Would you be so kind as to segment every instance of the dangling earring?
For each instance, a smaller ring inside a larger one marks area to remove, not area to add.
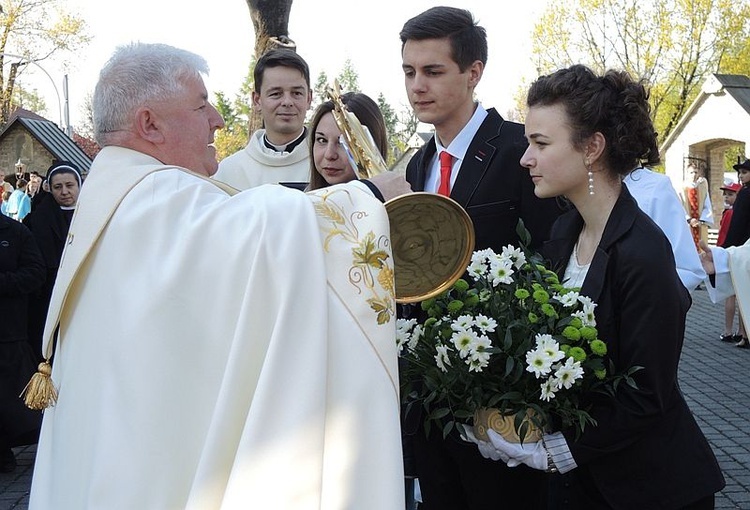
[[[588,173],[588,189],[589,195],[594,195],[594,180],[593,175],[592,168],[589,162],[586,162],[586,166]]]

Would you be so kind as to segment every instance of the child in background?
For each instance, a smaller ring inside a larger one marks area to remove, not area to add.
[[[740,246],[750,239],[750,158],[740,163],[738,158],[738,164],[732,167],[738,172],[738,182],[742,185],[737,193],[732,209],[731,220],[721,247],[726,248],[734,246]],[[741,348],[750,348],[750,342],[747,337],[745,325],[741,312],[738,310],[740,326],[739,333],[740,337],[740,341],[734,345]]]
[[[720,222],[720,227],[717,240],[717,245],[722,246],[726,238],[726,234],[728,230],[732,215],[733,207],[737,193],[743,186],[738,183],[730,182],[721,187],[724,204],[724,210]],[[725,300],[724,304],[725,310],[725,318],[724,331],[720,338],[724,342],[730,342],[739,343],[744,335],[743,321],[739,321],[739,331],[734,335],[734,318],[736,314],[736,305],[735,296],[731,296]]]

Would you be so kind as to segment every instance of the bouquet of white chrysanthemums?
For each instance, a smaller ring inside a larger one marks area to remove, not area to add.
[[[474,252],[467,272],[472,284],[460,279],[446,292],[421,304],[426,320],[398,319],[397,337],[401,358],[402,400],[408,407],[422,406],[427,429],[433,424],[441,426],[445,435],[457,424],[471,424],[477,411],[488,408],[497,409],[501,415],[512,415],[521,432],[521,439],[530,426],[540,430],[573,426],[582,431],[587,424],[596,424],[587,411],[596,398],[611,398],[620,380],[634,384],[630,376],[637,368],[618,376],[607,359],[607,345],[598,335],[594,313],[596,303],[579,293],[579,289],[565,287],[554,272],[546,268],[538,255],[528,254],[520,249],[507,245],[500,254],[488,249]]]

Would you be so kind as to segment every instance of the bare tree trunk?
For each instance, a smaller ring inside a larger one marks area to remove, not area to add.
[[[19,67],[26,64],[15,62],[10,65],[10,69],[5,86],[2,91],[2,100],[0,106],[0,126],[4,126],[10,117],[13,107],[12,98]]]
[[[283,47],[296,50],[296,45],[293,40],[289,38],[288,29],[289,17],[293,0],[246,0],[250,11],[255,33],[255,44],[254,49],[255,61],[266,52],[274,48]],[[249,129],[250,135],[262,126],[262,119],[256,111],[252,110]]]
[[[269,50],[278,47],[287,47],[296,50],[296,44],[289,38],[288,27],[290,13],[293,0],[246,0],[251,13],[251,17],[255,31],[255,55],[256,59]]]

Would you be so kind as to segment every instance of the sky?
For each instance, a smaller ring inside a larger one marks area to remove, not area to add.
[[[434,0],[381,0],[377,2],[364,2],[360,0],[295,0],[292,6],[288,33],[310,66],[312,85],[322,70],[331,79],[337,76],[349,58],[358,75],[361,91],[375,98],[382,92],[396,112],[408,107],[401,68],[399,31],[406,20],[434,5],[452,5],[470,10],[479,24],[487,30],[489,49],[488,63],[476,94],[485,107],[495,107],[503,114],[514,107],[514,95],[524,81],[533,79],[530,32],[548,0],[526,0],[523,11],[512,14],[498,2],[486,0],[465,0],[442,3]],[[211,70],[206,82],[211,98],[216,91],[221,91],[231,98],[238,92],[248,69],[254,47],[254,32],[246,0],[215,0],[205,3],[170,0],[131,0],[124,2],[93,0],[66,0],[61,4],[86,20],[92,40],[87,47],[77,52],[67,63],[60,60],[47,60],[40,63],[47,75],[32,67],[22,80],[44,97],[47,105],[46,117],[55,122],[64,121],[65,103],[67,98],[70,123],[74,127],[83,123],[85,98],[93,91],[99,71],[116,47],[133,41],[165,43],[192,51],[206,58]],[[67,74],[67,95],[62,84]]]

